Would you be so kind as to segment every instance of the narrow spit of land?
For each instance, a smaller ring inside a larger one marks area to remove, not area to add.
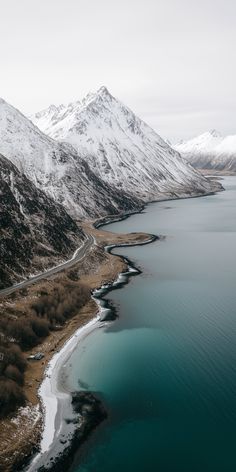
[[[88,287],[91,292],[102,285],[114,282],[120,273],[127,271],[127,264],[122,257],[111,254],[104,250],[106,246],[144,244],[152,241],[152,235],[141,233],[122,234],[118,235],[95,228],[92,222],[87,222],[82,224],[87,237],[86,249],[78,252],[75,259],[43,274],[32,280],[27,280],[25,284],[13,288],[0,294],[0,307],[3,314],[10,308],[22,313],[27,317],[33,302],[39,297],[42,292],[53,293],[54,284],[66,284],[70,279],[73,270],[74,285],[81,282]],[[15,414],[0,421],[0,434],[1,438],[0,449],[0,471],[9,472],[14,470],[28,456],[32,453],[39,443],[43,426],[43,414],[38,395],[38,389],[44,377],[48,363],[55,353],[59,351],[65,343],[79,327],[89,322],[98,313],[98,307],[95,301],[91,298],[59,331],[53,331],[35,348],[25,353],[26,357],[40,351],[44,353],[44,357],[41,361],[28,363],[25,375],[25,385],[24,389],[28,400],[27,407],[20,410]]]

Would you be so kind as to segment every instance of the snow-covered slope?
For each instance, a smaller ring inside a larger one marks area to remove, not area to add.
[[[175,149],[183,155],[194,167],[204,169],[212,169],[224,171],[236,171],[236,135],[224,137],[219,133],[214,130],[213,131],[207,132],[190,140],[182,142],[176,145],[175,144]]]
[[[74,146],[82,157],[86,160],[95,174],[109,184],[113,184],[124,192],[129,192],[133,195],[145,201],[156,199],[163,197],[206,193],[215,189],[217,185],[207,180],[182,159],[178,153],[173,149],[152,129],[119,101],[114,98],[104,86],[94,94],[90,94],[81,102],[72,103],[67,106],[61,105],[57,108],[53,105],[31,117],[32,121],[44,132],[56,140],[68,142]]]
[[[88,216],[95,217],[107,214],[117,213],[121,211],[137,209],[140,203],[134,198],[120,192],[112,186],[108,186],[93,173],[86,162],[81,158],[70,144],[57,142],[43,134],[27,117],[0,98],[0,152],[14,163],[20,171],[24,173],[36,186],[43,190],[56,201],[62,204],[72,216]]]
[[[66,212],[64,208],[40,190],[6,158],[0,154],[0,261],[0,288],[11,284],[30,271],[43,271],[46,267],[55,265],[59,261],[66,260],[82,242],[85,237],[82,231]]]

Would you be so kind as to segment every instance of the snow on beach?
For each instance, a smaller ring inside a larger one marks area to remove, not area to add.
[[[60,434],[60,427],[57,431],[56,424],[56,418],[58,411],[59,402],[67,401],[70,396],[69,392],[63,391],[61,384],[59,387],[59,373],[61,368],[68,360],[79,341],[85,336],[89,334],[95,328],[98,321],[103,319],[105,313],[108,309],[104,307],[97,297],[102,294],[104,288],[112,287],[124,282],[124,276],[128,276],[129,272],[137,271],[129,266],[128,271],[124,274],[119,274],[117,278],[112,284],[102,286],[101,288],[95,291],[94,299],[98,306],[99,310],[98,315],[85,325],[79,328],[75,333],[65,344],[60,351],[55,354],[48,365],[44,379],[39,390],[39,395],[40,395],[44,410],[44,426],[40,448],[42,453],[46,452],[50,447],[56,435]]]
[[[48,450],[54,440],[55,434],[59,434],[59,431],[56,431],[56,427],[55,423],[59,402],[60,400],[64,401],[71,397],[69,393],[59,388],[58,384],[59,376],[59,372],[62,366],[68,359],[81,338],[89,333],[95,326],[99,319],[98,315],[85,325],[79,328],[75,333],[65,344],[60,351],[55,354],[49,363],[47,368],[45,377],[39,390],[39,394],[43,405],[44,413],[44,426],[40,448],[42,453]]]

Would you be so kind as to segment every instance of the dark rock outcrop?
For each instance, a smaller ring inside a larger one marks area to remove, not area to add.
[[[68,442],[67,438],[61,439],[61,443],[65,446],[62,453],[55,457],[50,458],[47,464],[38,468],[36,472],[44,472],[48,471],[53,472],[64,472],[69,469],[73,461],[74,456],[78,449],[83,443],[94,428],[107,418],[107,413],[102,403],[93,393],[85,391],[81,391],[79,392],[72,393],[72,402],[73,408],[77,416],[78,417],[72,421],[76,425],[72,439],[71,437]]]

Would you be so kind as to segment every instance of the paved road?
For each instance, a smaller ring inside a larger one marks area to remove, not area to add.
[[[32,284],[40,280],[48,277],[74,265],[85,256],[85,255],[94,244],[94,238],[90,234],[86,234],[86,239],[83,245],[79,248],[76,251],[71,259],[61,264],[42,273],[32,277],[24,281],[9,287],[5,289],[0,290],[0,296],[8,295],[19,289],[27,287]]]

